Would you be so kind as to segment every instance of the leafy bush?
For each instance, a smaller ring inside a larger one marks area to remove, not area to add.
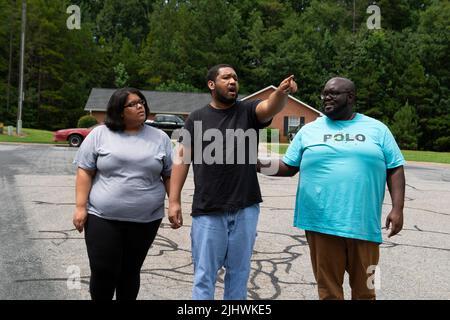
[[[394,118],[391,126],[391,130],[398,144],[401,149],[413,150],[417,150],[418,144],[418,117],[414,107],[409,105],[408,101],[403,107],[394,114]]]
[[[79,118],[77,126],[79,128],[88,128],[96,124],[97,124],[97,122],[96,118],[90,115],[86,115]]]
[[[446,137],[441,137],[436,140],[434,144],[434,149],[437,151],[450,151],[450,136],[444,136]]]

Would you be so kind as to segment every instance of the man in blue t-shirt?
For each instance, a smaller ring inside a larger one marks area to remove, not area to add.
[[[382,241],[381,230],[381,213],[386,181],[392,200],[392,209],[386,220],[386,228],[391,227],[389,238],[402,230],[405,183],[403,166],[405,161],[389,129],[382,123],[374,119],[352,111],[356,96],[353,82],[344,78],[333,78],[326,83],[321,95],[324,116],[304,126],[296,135],[279,165],[278,176],[294,176],[299,170],[301,174],[297,192],[294,219],[294,226],[305,230],[310,250],[313,269],[318,286],[319,299],[343,299],[343,282],[345,271],[349,273],[349,279],[352,290],[352,299],[375,299],[374,285],[371,281],[379,259],[379,245]]]

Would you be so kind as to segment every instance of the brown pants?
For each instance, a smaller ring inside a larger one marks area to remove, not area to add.
[[[345,271],[349,273],[349,280],[352,291],[352,299],[375,299],[375,290],[372,285],[368,285],[368,282],[372,284],[371,280],[368,281],[369,277],[374,277],[374,266],[378,265],[379,257],[379,243],[334,236],[310,231],[306,231],[306,236],[309,246],[314,275],[318,285],[318,289],[319,299],[323,300],[328,299],[344,299],[343,288],[343,283]]]

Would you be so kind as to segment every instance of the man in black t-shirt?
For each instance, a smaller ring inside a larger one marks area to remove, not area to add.
[[[195,190],[192,208],[192,225],[191,234],[194,269],[193,299],[213,299],[218,270],[225,266],[224,299],[247,299],[247,283],[250,272],[251,257],[256,235],[256,229],[259,213],[259,204],[262,200],[256,172],[258,136],[258,130],[269,125],[274,115],[281,111],[287,102],[288,94],[296,92],[297,86],[292,76],[285,79],[266,101],[237,101],[239,87],[236,71],[229,65],[221,64],[213,67],[208,71],[207,84],[213,100],[206,106],[191,113],[186,122],[180,138],[180,144],[172,170],[169,203],[169,219],[174,230],[182,226],[181,198],[181,190],[186,179],[191,161],[193,165]]]

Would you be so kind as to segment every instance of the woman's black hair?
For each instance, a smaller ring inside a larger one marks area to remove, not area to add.
[[[137,89],[133,88],[122,88],[115,91],[112,95],[108,103],[105,120],[105,124],[110,130],[115,131],[122,131],[126,128],[123,119],[123,113],[127,99],[129,94],[134,94],[138,95],[141,99],[145,101],[145,106],[144,104],[145,112],[145,118],[146,120],[150,112],[145,96]]]

